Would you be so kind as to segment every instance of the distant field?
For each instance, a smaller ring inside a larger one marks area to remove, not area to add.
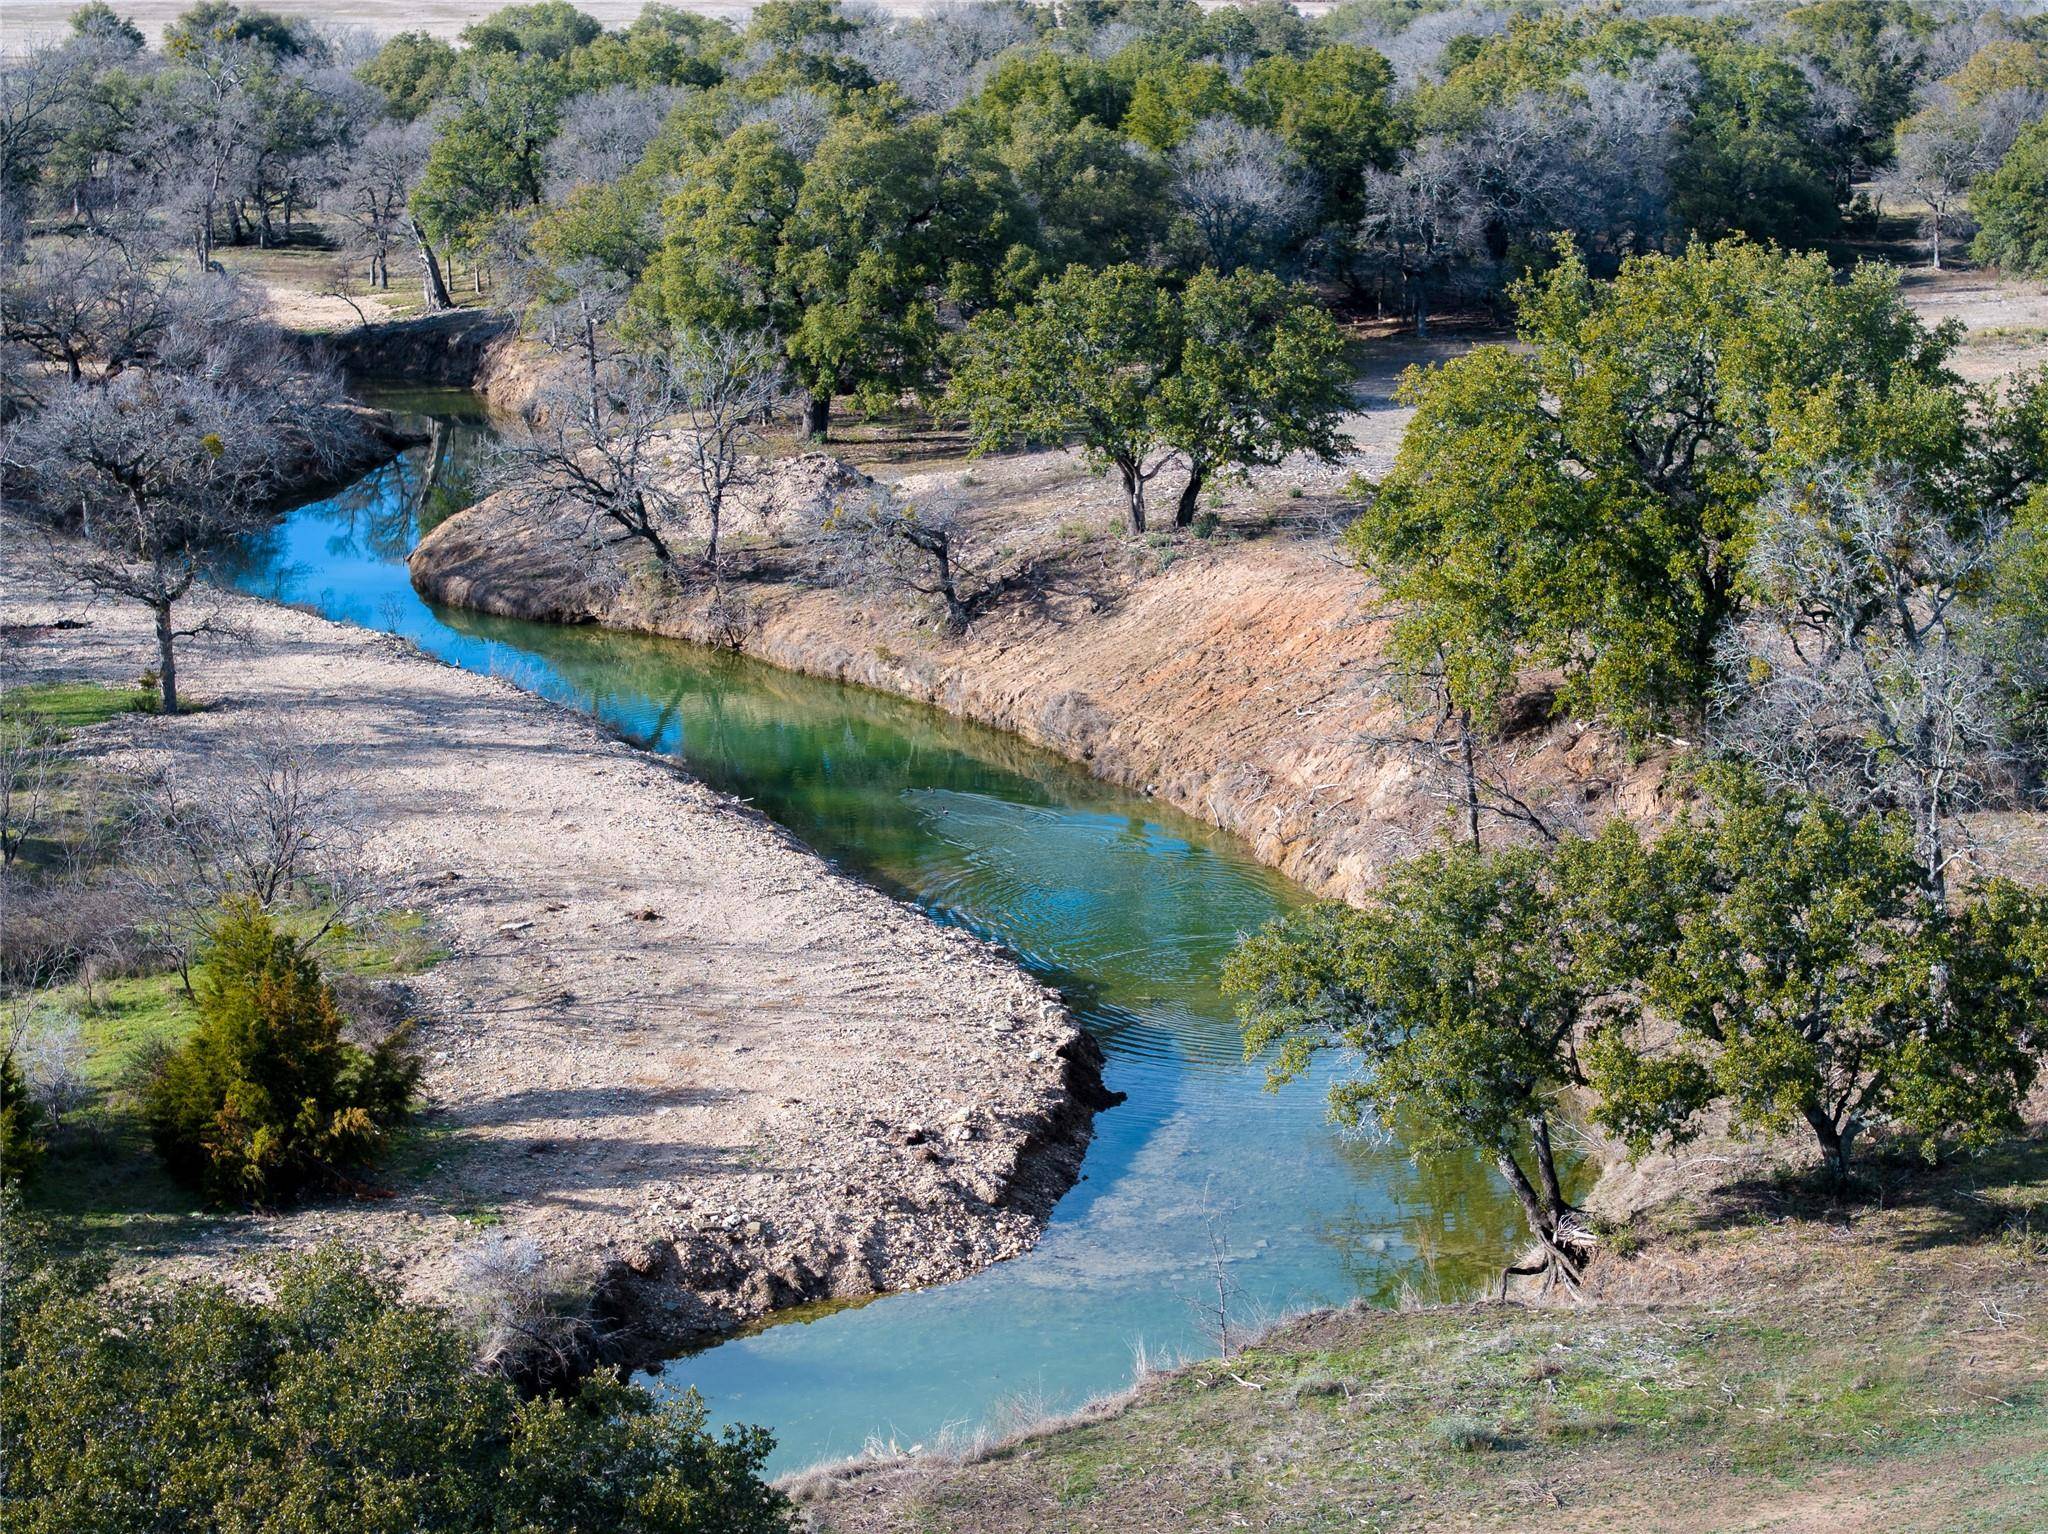
[[[466,26],[505,7],[490,0],[350,0],[333,5],[312,0],[266,0],[261,8],[289,16],[306,16],[320,22],[363,26],[382,35],[417,29],[452,39]],[[9,46],[65,30],[68,16],[82,0],[31,0],[31,4],[13,0],[0,8],[0,37]],[[168,23],[188,8],[193,0],[114,0],[115,9],[135,22],[154,42]],[[609,26],[622,25],[640,14],[643,0],[580,0],[579,8]],[[752,12],[759,0],[671,0],[681,10],[738,19]],[[881,9],[908,14],[930,13],[961,4],[964,0],[873,0]],[[1313,16],[1330,7],[1313,0],[1296,8]]]

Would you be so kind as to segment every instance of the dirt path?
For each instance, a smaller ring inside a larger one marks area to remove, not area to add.
[[[253,600],[230,598],[227,613],[251,635],[246,646],[191,646],[181,669],[203,712],[171,721],[136,715],[95,740],[118,767],[170,760],[191,771],[250,740],[288,734],[333,746],[346,773],[366,864],[386,905],[422,910],[451,956],[417,978],[435,1167],[392,1199],[217,1222],[199,1244],[208,1257],[334,1238],[387,1251],[416,1291],[433,1293],[480,1213],[594,1277],[609,1263],[659,1346],[801,1299],[862,1294],[948,1280],[1028,1248],[1077,1170],[1094,1090],[1094,1048],[1052,996],[995,951],[841,875],[755,813],[506,684],[437,664],[396,641]],[[7,677],[132,679],[151,657],[139,609],[81,606],[12,568],[0,588],[10,626],[84,617],[90,627],[9,636]]]

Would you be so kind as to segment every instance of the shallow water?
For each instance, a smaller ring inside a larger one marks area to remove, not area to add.
[[[1127,1384],[1139,1350],[1155,1361],[1215,1350],[1218,1312],[1232,1332],[1308,1304],[1471,1292],[1510,1250],[1521,1227],[1507,1189],[1477,1161],[1415,1167],[1393,1140],[1342,1135],[1324,1119],[1323,1075],[1269,1095],[1259,1065],[1245,1063],[1215,973],[1237,936],[1306,897],[1222,834],[1154,802],[1109,788],[1054,756],[919,705],[671,641],[510,621],[428,606],[410,587],[403,561],[420,528],[466,503],[486,427],[468,396],[414,393],[381,402],[437,417],[437,439],[334,497],[301,508],[246,548],[231,577],[246,589],[409,638],[429,653],[593,713],[720,788],[745,797],[844,868],[1010,948],[1064,996],[1106,1049],[1106,1082],[1129,1101],[1100,1115],[1083,1174],[1034,1252],[952,1286],[800,1314],[665,1366],[660,1385],[701,1391],[715,1421],[759,1422],[775,1432],[777,1473],[878,1446],[932,1446],[1032,1411],[1068,1406]]]

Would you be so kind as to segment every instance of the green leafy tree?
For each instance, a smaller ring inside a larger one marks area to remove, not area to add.
[[[1734,241],[1626,261],[1613,282],[1596,282],[1569,248],[1555,270],[1516,289],[1522,351],[1490,346],[1406,378],[1400,396],[1418,410],[1393,467],[1348,538],[1398,614],[1394,642],[1417,656],[1444,655],[1458,704],[1487,715],[1528,665],[1562,668],[1565,706],[1607,716],[1633,732],[1697,710],[1713,680],[1716,641],[1738,604],[1751,509],[1772,477],[1839,454],[1919,458],[1968,450],[1968,397],[1942,367],[1954,335],[1926,330],[1900,300],[1895,274],[1867,265],[1839,283],[1825,261]]]
[[[174,1174],[224,1201],[272,1204],[310,1190],[341,1186],[381,1148],[386,1131],[407,1113],[416,1087],[419,1066],[407,1049],[408,1031],[399,1028],[368,1051],[343,1038],[344,1019],[313,958],[250,899],[229,901],[207,948],[197,992],[198,1024],[185,1042],[159,1059],[144,1092],[144,1109],[156,1145]]]
[[[615,85],[715,87],[724,78],[725,66],[740,44],[730,24],[650,2],[623,32],[608,32],[579,48],[567,59],[571,88],[579,94]]]
[[[307,20],[285,17],[253,7],[246,10],[228,0],[204,0],[185,11],[164,29],[163,48],[167,57],[186,61],[208,50],[230,44],[248,44],[278,59],[303,57],[314,62],[323,61],[328,51]]]
[[[1652,873],[1622,839],[1575,843],[1556,860],[1525,848],[1488,853],[1460,845],[1397,866],[1361,909],[1329,902],[1282,917],[1242,943],[1224,968],[1223,989],[1237,998],[1248,1058],[1273,1050],[1267,1082],[1274,1087],[1301,1076],[1319,1051],[1337,1046],[1355,1053],[1360,1069],[1330,1087],[1332,1115],[1346,1124],[1377,1123],[1397,1130],[1420,1157],[1480,1153],[1490,1159],[1515,1193],[1550,1274],[1569,1279],[1586,1259],[1586,1234],[1565,1194],[1551,1132],[1571,1089],[1584,1084],[1574,1047],[1579,1034],[1605,1017],[1605,999],[1617,988],[1617,964],[1642,946],[1633,925],[1663,908]],[[1644,898],[1629,927],[1614,929],[1599,893],[1625,887]]]
[[[1156,273],[1129,264],[1096,272],[1073,266],[1012,312],[987,314],[973,323],[957,348],[949,400],[984,451],[1017,438],[1077,441],[1097,468],[1115,467],[1123,486],[1131,529],[1146,530],[1148,484],[1171,464],[1182,463],[1190,474],[1176,514],[1181,526],[1192,521],[1201,487],[1211,477],[1304,451],[1335,456],[1335,421],[1345,399],[1341,339],[1325,314],[1305,295],[1264,274],[1202,272],[1177,294]]]
[[[2048,273],[2048,121],[2034,123],[2021,133],[1998,168],[1979,180],[1972,189],[1971,206],[1980,226],[1971,251],[1976,260],[2016,273],[2031,275]]]
[[[1007,138],[1020,118],[1070,128],[1087,119],[1109,129],[1120,126],[1129,108],[1134,82],[1097,60],[1058,49],[1042,48],[1013,54],[1000,60],[966,111],[989,127],[998,139]]]
[[[566,89],[558,66],[544,59],[527,59],[511,53],[487,53],[468,62],[458,88],[459,105],[443,122],[412,198],[412,207],[433,240],[479,249],[493,221],[503,215],[542,206],[546,175],[543,151],[559,130]]]
[[[1157,158],[1134,152],[1127,138],[1090,120],[1065,128],[1040,119],[1021,119],[1010,137],[995,148],[995,154],[1009,170],[1020,201],[1036,215],[1028,236],[1033,267],[1054,275],[1072,265],[1100,266],[1145,258],[1168,219],[1165,168]],[[1021,273],[1005,272],[998,281],[1005,290],[1022,287]]]
[[[501,53],[560,62],[599,38],[603,30],[600,22],[563,0],[539,0],[532,4],[508,6],[463,29],[462,40],[472,52],[480,54]]]
[[[357,69],[357,78],[380,93],[388,114],[401,121],[412,122],[431,110],[446,95],[457,69],[457,54],[447,43],[417,30],[394,35]]]
[[[1121,127],[1127,136],[1162,154],[1180,145],[1197,122],[1209,116],[1232,111],[1240,104],[1227,74],[1220,65],[1171,60],[1137,78]]]
[[[834,396],[848,394],[869,405],[885,404],[927,382],[938,355],[941,303],[969,311],[993,297],[995,277],[1009,261],[1020,227],[1005,171],[964,135],[927,116],[899,125],[859,115],[839,118],[813,153],[800,159],[771,123],[745,126],[683,171],[683,185],[667,204],[665,238],[636,295],[639,312],[678,328],[772,331],[783,344],[794,376],[806,395],[806,431],[825,437]]]
[[[22,1534],[195,1534],[228,1528],[279,1534],[345,1529],[370,1534],[607,1529],[622,1534],[777,1534],[792,1528],[788,1502],[760,1476],[771,1441],[761,1430],[734,1427],[712,1436],[695,1393],[663,1401],[603,1370],[568,1392],[525,1400],[507,1379],[475,1367],[476,1342],[437,1311],[400,1302],[394,1285],[333,1250],[286,1259],[274,1272],[267,1302],[209,1283],[139,1288],[103,1285],[91,1267],[39,1264],[17,1221],[9,1221],[0,1403],[10,1527]]]
[[[2048,50],[2041,41],[2029,41],[2016,38],[1999,38],[1987,43],[1959,68],[1940,82],[1960,109],[1976,108],[2005,93],[2016,91],[2048,91]]]
[[[1847,168],[1834,164],[1815,141],[1809,84],[1794,62],[1764,49],[1730,44],[1696,50],[1702,80],[1691,116],[1679,131],[1670,173],[1674,210],[1688,230],[1714,239],[1734,232],[1797,246],[1831,237],[1839,223],[1838,195],[1846,196]]]
[[[1127,263],[1097,272],[1074,266],[1012,312],[986,315],[968,330],[956,352],[948,403],[964,415],[976,443],[986,449],[1014,439],[1078,440],[1096,469],[1113,466],[1121,477],[1132,531],[1146,530],[1146,486],[1173,460],[1156,407],[1160,386],[1178,367],[1181,340],[1175,304],[1154,273]]]
[[[1874,162],[1881,154],[1887,135],[1913,111],[1924,54],[1923,38],[1932,29],[1928,15],[1906,0],[1818,0],[1788,12],[1784,21],[1793,48],[1815,62],[1826,77],[1854,94],[1856,152],[1865,166]]]
[[[104,0],[90,0],[69,14],[68,23],[73,35],[103,43],[115,43],[127,51],[139,53],[146,45],[146,38],[130,19],[121,16]]]
[[[1242,89],[1250,104],[1249,116],[1264,126],[1274,128],[1317,180],[1322,192],[1324,218],[1350,225],[1357,221],[1367,171],[1391,168],[1408,138],[1393,99],[1394,72],[1385,58],[1370,49],[1350,44],[1333,44],[1318,49],[1303,60],[1279,55],[1261,61],[1245,73]]]
[[[1639,986],[1644,1006],[1678,1033],[1674,1046],[1651,1050],[1632,1027],[1606,1029],[1587,1048],[1588,1077],[1601,1098],[1594,1116],[1637,1151],[1689,1137],[1707,1103],[1725,1097],[1738,1128],[1782,1131],[1807,1124],[1838,1183],[1849,1181],[1857,1142],[1884,1127],[1917,1139],[1930,1154],[1944,1136],[1975,1146],[2021,1130],[2020,1108],[2037,1076],[2048,975],[2040,960],[2048,924],[2048,896],[1993,880],[1964,901],[1939,904],[1926,899],[1912,825],[1905,815],[1845,813],[1813,798],[1765,793],[1734,775],[1719,787],[1712,815],[1686,819],[1658,842],[1660,898],[1674,903],[1684,919],[1641,950]]]
[[[1349,403],[1350,374],[1340,333],[1319,304],[1268,274],[1241,271],[1226,277],[1206,268],[1190,280],[1179,298],[1180,360],[1178,370],[1162,383],[1155,404],[1163,440],[1179,452],[1188,474],[1176,506],[1176,526],[1191,526],[1202,490],[1215,474],[1243,475],[1252,466],[1275,465],[1294,453],[1310,453],[1328,462],[1338,457],[1343,446],[1336,424]]]

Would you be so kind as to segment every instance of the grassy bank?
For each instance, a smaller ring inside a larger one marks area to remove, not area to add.
[[[2048,1138],[1940,1170],[1877,1167],[1865,1201],[1841,1205],[1792,1182],[1733,1187],[1704,1202],[1668,1206],[1616,1233],[1580,1304],[1329,1311],[1294,1322],[1252,1350],[1151,1380],[1125,1403],[1024,1438],[967,1463],[916,1462],[818,1478],[802,1488],[818,1531],[1279,1530],[1456,1528],[1934,1530],[2003,1534],[2048,1527]]]
[[[75,1030],[75,1062],[85,1095],[50,1137],[49,1154],[28,1195],[29,1208],[58,1218],[56,1227],[80,1249],[110,1243],[141,1251],[166,1249],[218,1215],[165,1174],[140,1117],[137,1093],[146,1064],[156,1052],[180,1044],[196,1021],[188,986],[165,953],[139,936],[116,946],[112,965],[97,957],[76,966],[62,983],[18,990],[5,1000],[7,1027],[31,1020]],[[0,704],[0,731],[9,737],[36,730],[49,784],[10,877],[10,892],[48,878],[77,879],[76,889],[125,877],[133,783],[99,769],[79,747],[81,734],[125,714],[153,708],[153,694],[142,688],[60,681],[10,689]],[[389,910],[334,923],[332,910],[280,910],[280,925],[319,940],[314,952],[350,1015],[382,1023],[403,1011],[403,997],[389,982],[429,967],[440,955],[419,912]],[[411,1127],[399,1149],[412,1154],[429,1132]]]
[[[175,971],[53,987],[39,998],[43,1009],[78,1017],[83,1073],[93,1095],[52,1138],[50,1152],[28,1202],[30,1208],[57,1218],[58,1227],[82,1249],[110,1243],[135,1251],[168,1250],[219,1215],[167,1175],[152,1148],[139,1111],[137,1092],[143,1067],[154,1051],[179,1044],[196,1021],[191,1002]],[[387,912],[329,932],[315,951],[348,1008],[385,1010],[397,1004],[395,996],[377,994],[386,982],[425,969],[439,957],[417,912]],[[403,1166],[433,1137],[430,1127],[416,1123],[401,1129],[391,1162]],[[284,925],[310,929],[317,918],[301,912],[284,918]]]

